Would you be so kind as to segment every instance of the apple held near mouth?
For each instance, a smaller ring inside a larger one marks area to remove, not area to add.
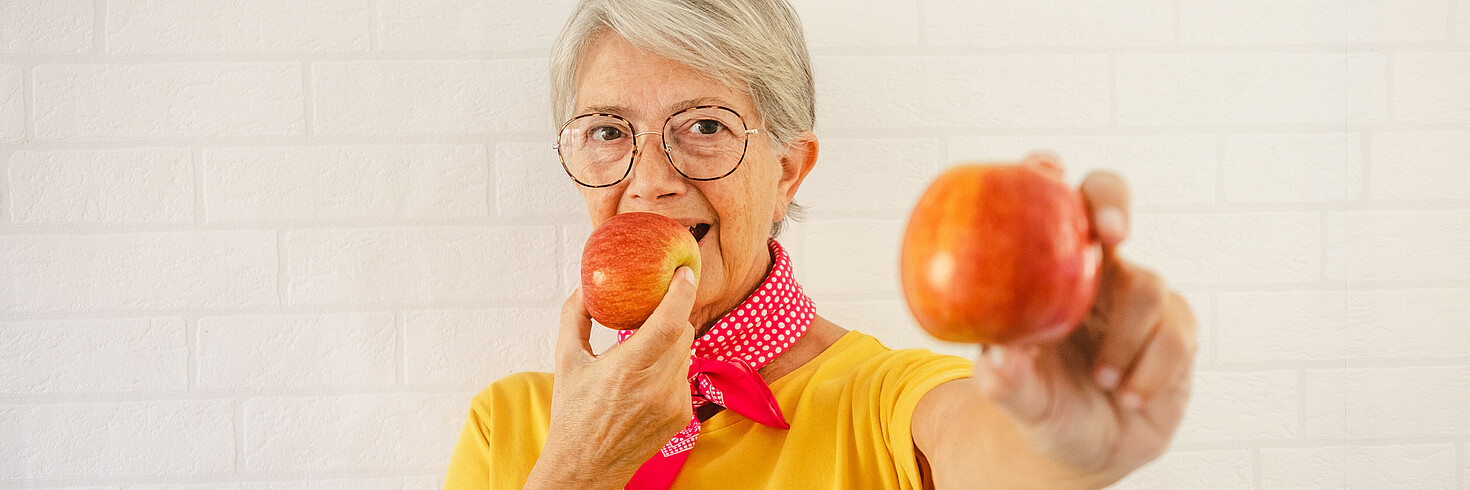
[[[1040,343],[1058,340],[1068,335],[1083,319],[1092,304],[1097,287],[1100,250],[1091,236],[1086,210],[1079,193],[1034,165],[959,165],[941,174],[922,196],[909,221],[902,244],[900,270],[905,299],[919,324],[934,337],[947,341],[973,343]]]
[[[584,302],[591,317],[606,327],[623,330],[636,329],[650,316],[663,299],[678,267],[689,266],[697,279],[700,273],[700,252],[697,241],[688,228],[665,216],[642,212],[630,212],[616,215],[599,225],[589,237],[584,247],[581,264],[581,285]]]

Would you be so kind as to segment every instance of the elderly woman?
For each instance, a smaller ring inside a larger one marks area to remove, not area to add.
[[[818,156],[811,68],[799,21],[784,0],[586,0],[577,6],[554,48],[551,82],[554,111],[563,124],[556,146],[562,163],[584,198],[593,225],[625,212],[657,212],[688,226],[698,241],[703,266],[699,278],[681,267],[662,303],[642,327],[599,355],[588,345],[592,324],[579,291],[563,305],[555,373],[520,373],[500,379],[474,398],[448,472],[446,488],[971,488],[1097,488],[1115,481],[1164,451],[1186,405],[1195,340],[1195,323],[1187,306],[1154,275],[1119,258],[1113,250],[1126,234],[1128,190],[1116,175],[1093,174],[1081,186],[1104,255],[1100,292],[1087,322],[1062,344],[988,349],[979,362],[917,350],[889,350],[872,337],[842,328],[821,316],[793,278],[793,264],[775,237]],[[1045,157],[1029,161],[1059,174],[1060,167]]]

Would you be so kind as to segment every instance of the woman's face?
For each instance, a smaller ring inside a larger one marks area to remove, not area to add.
[[[639,152],[627,177],[615,186],[603,188],[579,187],[594,227],[618,213],[651,212],[669,217],[687,226],[708,225],[708,232],[700,239],[701,275],[691,323],[701,329],[740,303],[764,279],[771,261],[766,242],[772,223],[784,216],[787,204],[816,158],[815,138],[805,139],[780,155],[772,148],[764,125],[749,94],[738,92],[687,66],[638,49],[617,34],[604,33],[594,37],[582,59],[576,93],[576,114],[607,111],[629,120],[637,131],[659,131],[670,114],[694,105],[719,105],[736,110],[749,128],[757,128],[761,132],[750,136],[744,160],[732,174],[714,181],[688,181],[671,166],[656,134],[638,136]]]

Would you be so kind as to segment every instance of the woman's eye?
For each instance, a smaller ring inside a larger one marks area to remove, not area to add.
[[[695,121],[691,126],[691,130],[696,133],[704,135],[709,135],[717,133],[724,128],[724,125],[718,121],[708,119]]]
[[[623,131],[619,128],[608,126],[603,127],[595,128],[592,132],[592,138],[597,141],[611,141],[623,137]]]

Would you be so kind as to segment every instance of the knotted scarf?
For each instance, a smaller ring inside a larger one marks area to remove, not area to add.
[[[707,404],[715,404],[764,425],[784,430],[790,428],[767,384],[757,371],[784,352],[805,333],[815,317],[815,306],[795,281],[787,252],[774,240],[768,240],[773,264],[765,280],[744,302],[718,320],[708,331],[694,340],[688,378],[690,385],[692,406],[695,411]],[[701,423],[696,416],[654,456],[640,467],[625,488],[632,490],[666,490],[670,487],[687,460],[700,432]],[[626,340],[636,331],[619,332],[619,342]]]

